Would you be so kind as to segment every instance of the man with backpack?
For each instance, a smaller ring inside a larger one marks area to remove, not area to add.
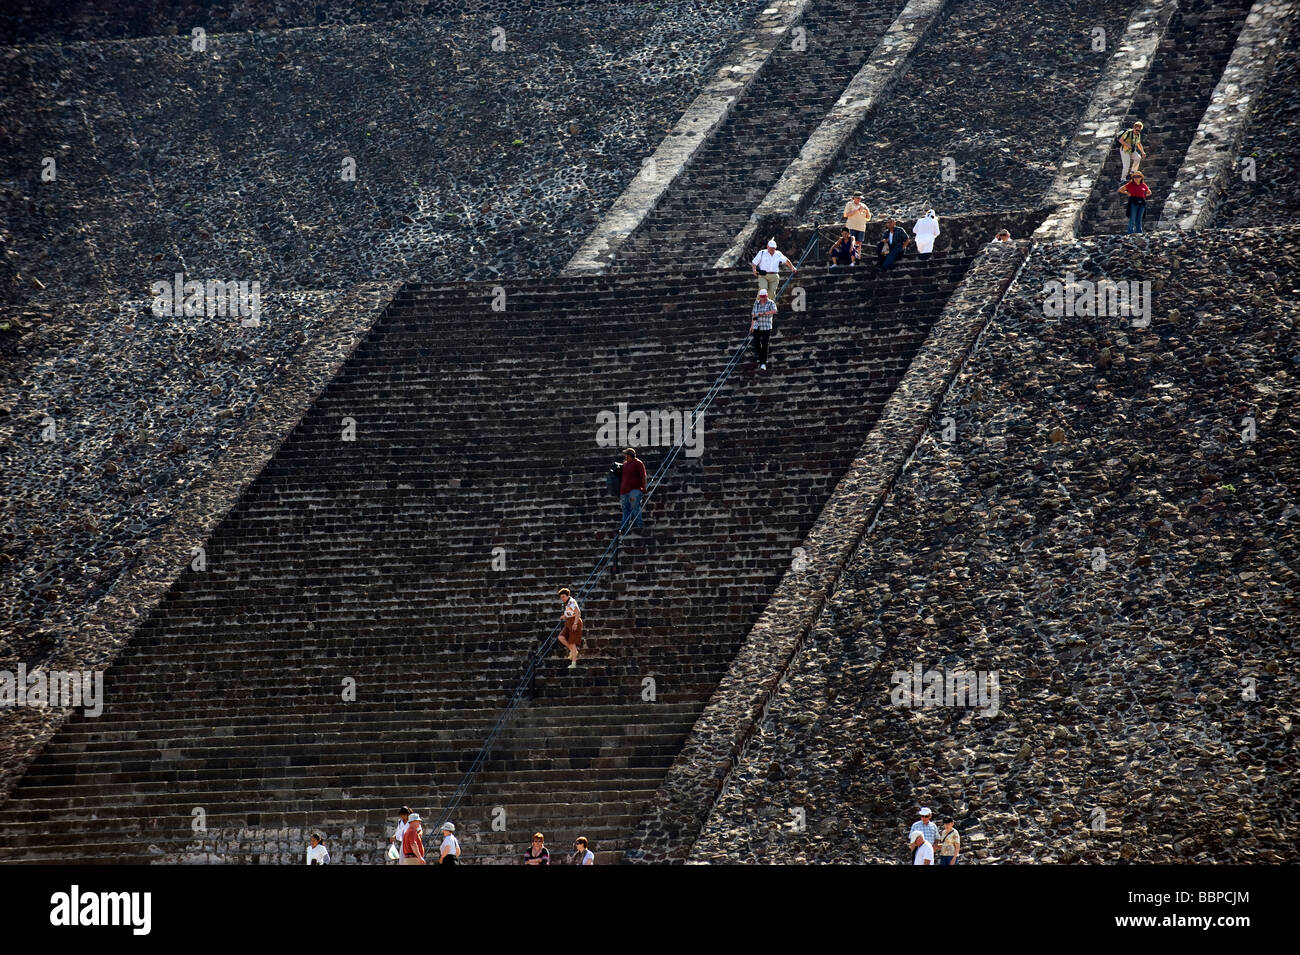
[[[1121,153],[1121,186],[1127,183],[1131,172],[1137,170],[1142,160],[1146,158],[1146,153],[1141,142],[1143,123],[1139,121],[1134,123],[1132,128],[1119,135],[1117,140]]]

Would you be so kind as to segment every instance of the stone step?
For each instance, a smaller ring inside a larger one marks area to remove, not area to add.
[[[679,304],[690,298],[691,281],[729,286],[733,301],[673,312],[655,298],[660,276],[600,281],[635,290],[640,300],[596,302],[569,326],[491,314],[482,285],[405,290],[410,308],[390,309],[210,538],[205,572],[184,571],[107,674],[103,715],[70,719],[0,810],[0,860],[213,861],[212,857],[261,861],[301,853],[300,845],[254,848],[191,843],[191,809],[203,806],[213,827],[248,826],[262,820],[342,827],[336,854],[378,864],[395,806],[421,799],[439,813],[498,722],[539,646],[556,627],[558,581],[579,586],[612,541],[620,512],[600,490],[614,450],[594,445],[591,409],[627,400],[653,408],[695,405],[739,344],[753,278],[732,272],[683,278]],[[891,278],[831,282],[816,268],[804,275],[810,307],[773,344],[790,369],[759,378],[751,361],[741,363],[709,412],[705,459],[681,459],[648,506],[649,528],[622,543],[619,565],[584,602],[588,641],[577,670],[569,671],[558,649],[539,662],[523,708],[507,720],[457,812],[472,832],[497,808],[548,833],[571,818],[606,850],[619,852],[792,556],[970,259],[954,253],[945,269],[916,279],[931,285],[872,317],[865,299],[888,288]],[[88,831],[41,839],[42,824],[70,818],[92,822]],[[360,419],[365,442],[338,442],[338,418],[350,414]],[[518,302],[541,310],[582,296],[542,298],[534,281]],[[510,571],[495,578],[488,569],[492,546],[507,546]],[[461,339],[475,346],[441,353],[436,373],[423,352]],[[512,824],[499,849],[507,862],[525,838]],[[642,322],[645,347],[625,348],[627,322]],[[355,703],[340,698],[345,677],[358,680]],[[646,675],[655,678],[656,703],[643,700]],[[494,836],[484,840],[480,859],[495,858]],[[555,360],[562,347],[574,351],[572,368]],[[652,470],[665,452],[646,453]]]

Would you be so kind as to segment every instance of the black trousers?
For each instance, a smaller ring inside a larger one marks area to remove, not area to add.
[[[752,334],[753,338],[753,345],[759,364],[766,364],[768,359],[769,345],[771,330],[761,330],[755,329]]]

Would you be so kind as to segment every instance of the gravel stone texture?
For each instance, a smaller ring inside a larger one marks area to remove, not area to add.
[[[308,343],[329,337],[342,290],[275,297],[264,303],[260,328],[242,328],[236,320],[205,318],[157,319],[143,302],[112,309],[78,304],[55,311],[38,327],[32,347],[0,385],[0,468],[6,475],[0,544],[0,662],[40,661],[75,630],[125,571],[137,561],[155,532],[168,524],[185,489],[206,473],[239,437],[268,390],[310,352]],[[383,302],[370,300],[377,312]]]
[[[896,210],[910,223],[929,206],[941,215],[1031,208],[1039,204],[1055,176],[1058,163],[1136,4],[1129,0],[1117,4],[1091,0],[1063,5],[1052,0],[1030,0],[1015,7],[1016,27],[1007,27],[1008,7],[998,0],[956,0],[888,98],[868,121],[809,206],[806,218],[837,222],[847,197],[860,188],[875,218]],[[1105,29],[1106,51],[1092,50],[1092,29]],[[945,156],[954,160],[952,181],[945,181]]]
[[[265,292],[328,288],[387,278],[474,279],[559,272],[599,214],[616,198],[761,5],[751,0],[693,5],[680,0],[657,9],[640,5],[596,6],[580,11],[520,11],[506,17],[429,18],[380,24],[209,36],[206,52],[191,51],[189,37],[153,37],[122,42],[0,49],[0,190],[5,228],[4,302],[85,301],[101,288],[144,295],[150,282],[183,270],[195,276],[261,280]],[[56,160],[57,180],[40,180],[45,156]],[[506,52],[492,51],[493,28],[503,29]],[[344,180],[344,159],[355,160],[355,181]]]
[[[1295,755],[1300,663],[1295,646],[1300,462],[1295,401],[1300,226],[1232,233],[1166,233],[1139,238],[1107,237],[1037,248],[963,372],[791,668],[690,855],[691,862],[908,862],[905,834],[920,804],[956,816],[968,863],[1293,862],[1300,858]],[[1045,317],[1045,289],[1070,274],[1152,282],[1151,326],[1134,329],[1127,317]],[[1001,706],[995,717],[964,707],[891,705],[894,672],[922,669],[997,671]],[[954,419],[953,441],[943,441],[943,418]],[[1255,420],[1253,440],[1242,440],[1247,415]]]
[[[609,4],[609,0],[322,0],[277,0],[273,5],[255,0],[133,0],[129,5],[116,0],[9,0],[0,14],[0,45],[126,39],[148,36],[187,35],[194,26],[204,27],[208,33],[275,30],[302,27],[352,25],[426,17],[453,17],[462,15],[499,16],[525,11],[573,11],[584,13]],[[659,3],[655,5],[662,10],[685,5]],[[704,10],[719,10],[723,5],[707,3]]]
[[[1255,181],[1244,181],[1238,176],[1230,181],[1230,186],[1215,214],[1216,227],[1254,227],[1300,222],[1300,111],[1300,29],[1294,23],[1276,60],[1272,74],[1256,106],[1243,138],[1240,156],[1255,159]]]

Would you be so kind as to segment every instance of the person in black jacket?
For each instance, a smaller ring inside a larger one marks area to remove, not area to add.
[[[890,217],[887,221],[887,226],[881,238],[880,249],[881,259],[877,267],[878,271],[883,272],[891,267],[911,243],[911,239],[903,228],[898,225],[895,217]]]

